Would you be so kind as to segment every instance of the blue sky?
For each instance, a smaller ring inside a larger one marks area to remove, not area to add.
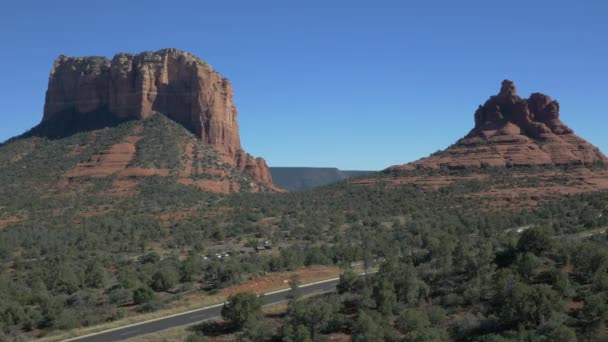
[[[4,2],[0,11],[0,104],[0,141],[22,132],[40,122],[48,76],[54,59],[61,54],[76,56],[93,55],[111,56],[117,52],[137,52],[172,47],[191,52],[205,60],[233,82],[244,148],[253,155],[265,157],[271,166],[334,166],[344,169],[377,169],[414,160],[446,147],[468,132],[473,127],[473,113],[478,105],[497,92],[503,78],[514,79],[522,96],[539,90],[560,101],[562,119],[580,135],[608,153],[608,110],[608,1],[491,1],[487,0],[405,1],[312,0],[302,1],[226,0],[204,1],[43,1],[13,0]]]

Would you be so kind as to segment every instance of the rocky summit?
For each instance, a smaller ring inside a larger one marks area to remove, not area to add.
[[[145,52],[137,54],[118,53],[110,60],[104,57],[73,57],[59,56],[55,62],[49,79],[42,124],[60,120],[71,120],[75,114],[94,120],[93,116],[103,113],[109,113],[119,120],[145,120],[157,112],[162,113],[188,130],[204,143],[219,152],[223,161],[246,173],[256,181],[272,184],[271,176],[265,161],[261,158],[253,158],[241,148],[236,108],[233,101],[233,91],[230,81],[213,70],[211,66],[192,54],[174,49],[165,49],[154,52]]]
[[[457,169],[543,165],[591,165],[595,163],[606,163],[607,159],[596,147],[574,134],[573,130],[561,121],[559,115],[559,102],[542,93],[532,93],[529,98],[520,98],[512,81],[504,80],[498,95],[492,96],[474,112],[475,126],[469,134],[447,149],[443,151],[409,164],[394,166],[388,170],[410,170],[420,168],[437,169],[443,167],[450,169]]]
[[[608,189],[607,158],[599,149],[575,134],[560,118],[560,104],[549,96],[539,93],[533,93],[527,99],[518,96],[515,84],[509,80],[504,80],[497,95],[492,96],[474,112],[475,126],[467,135],[445,150],[436,152],[427,157],[407,164],[391,166],[379,177],[370,177],[353,180],[357,184],[372,184],[383,182],[395,185],[414,184],[434,189],[453,186],[458,183],[467,182],[469,190],[473,189],[473,195],[485,198],[485,203],[500,206],[505,204],[532,205],[547,199],[570,194],[589,192]]]

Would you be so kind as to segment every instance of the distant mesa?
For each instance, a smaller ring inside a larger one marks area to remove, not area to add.
[[[87,122],[135,120],[147,119],[156,112],[162,113],[192,132],[196,137],[222,154],[225,161],[243,171],[256,180],[271,184],[272,179],[265,161],[261,158],[253,158],[242,149],[240,139],[236,108],[233,101],[233,92],[231,82],[213,70],[211,66],[192,54],[174,49],[164,49],[159,51],[134,54],[118,53],[110,60],[104,57],[73,57],[59,56],[55,62],[50,76],[41,126],[56,121],[82,122],[78,126],[87,126]],[[109,120],[98,117],[107,113],[111,116]]]
[[[501,167],[547,165],[591,165],[595,163],[606,163],[607,159],[598,148],[574,134],[573,130],[561,121],[559,117],[560,103],[541,93],[532,93],[528,99],[519,97],[514,83],[509,80],[503,80],[499,94],[491,97],[475,111],[475,127],[463,138],[445,150],[411,163],[389,167],[388,171],[423,169],[466,169],[486,167]]]
[[[328,185],[346,179],[367,175],[374,171],[350,171],[340,170],[336,168],[310,167],[270,167],[270,170],[274,184],[285,190],[292,191],[307,191],[322,186]]]

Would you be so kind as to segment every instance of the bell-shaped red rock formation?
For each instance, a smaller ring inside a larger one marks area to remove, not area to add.
[[[559,103],[546,95],[534,93],[527,99],[519,97],[513,82],[505,79],[502,84],[499,94],[491,97],[475,111],[475,126],[469,134],[447,149],[431,156],[408,164],[391,167],[387,170],[411,170],[421,168],[438,169],[444,167],[448,169],[462,169],[486,167],[499,167],[545,165],[590,165],[596,163],[608,163],[606,158],[599,149],[573,133],[573,131],[559,119]]]
[[[540,93],[534,93],[527,99],[519,97],[514,83],[506,79],[502,83],[499,93],[491,97],[476,110],[474,117],[475,126],[467,135],[443,151],[438,151],[429,156],[407,164],[389,167],[382,175],[353,179],[352,184],[367,185],[380,183],[389,186],[414,185],[430,190],[446,187],[459,183],[463,186],[453,188],[465,197],[481,199],[479,210],[492,210],[508,208],[524,208],[534,206],[549,200],[570,195],[604,190],[608,190],[608,161],[598,148],[574,134],[572,130],[560,120],[559,103]]]
[[[233,93],[231,83],[214,70],[210,65],[191,54],[173,49],[166,49],[155,52],[146,52],[134,55],[121,53],[114,56],[112,60],[101,57],[72,57],[60,56],[55,62],[51,73],[45,102],[43,122],[50,120],[67,111],[71,111],[83,114],[107,110],[118,118],[144,119],[156,112],[161,112],[188,129],[204,142],[223,154],[227,162],[241,169],[256,180],[271,183],[271,176],[265,161],[260,158],[255,159],[244,152],[241,146],[236,108],[233,101]]]

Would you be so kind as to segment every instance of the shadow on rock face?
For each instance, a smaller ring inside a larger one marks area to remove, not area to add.
[[[23,134],[7,141],[3,144],[20,139],[32,137],[41,137],[53,140],[65,138],[81,132],[85,132],[114,127],[133,119],[122,119],[106,110],[99,110],[88,113],[80,113],[74,110],[69,109],[55,115],[52,119],[44,121]]]

